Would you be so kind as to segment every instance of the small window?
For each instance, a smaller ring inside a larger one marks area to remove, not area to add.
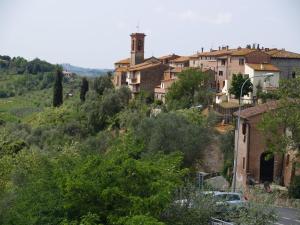
[[[226,64],[226,60],[224,59],[221,60],[221,65],[225,65]]]
[[[289,164],[290,159],[290,155],[288,154],[286,157],[286,166],[290,165]]]
[[[134,48],[135,42],[133,39],[132,41],[132,51],[134,51],[135,47]]]
[[[242,134],[245,135],[246,135],[246,131],[248,130],[246,130],[247,126],[246,128],[246,123],[243,123],[242,126]]]
[[[219,76],[223,76],[223,71],[219,71]]]
[[[138,40],[138,51],[141,51],[143,47],[143,43],[142,40]]]
[[[296,78],[296,73],[294,72],[292,72],[292,78]]]
[[[241,58],[239,60],[239,65],[244,65],[244,60],[245,59]]]
[[[245,157],[243,157],[243,169],[245,169]]]

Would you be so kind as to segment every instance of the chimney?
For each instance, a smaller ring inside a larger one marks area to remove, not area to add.
[[[251,49],[251,45],[249,44],[247,44],[246,47],[247,49]]]
[[[260,47],[258,43],[257,46],[257,50],[260,50]]]
[[[252,48],[253,49],[255,49],[255,43],[253,43]]]
[[[221,50],[221,46],[219,46],[219,50]]]
[[[240,46],[236,49],[241,50],[241,47]]]
[[[210,52],[213,52],[213,49],[211,47]]]
[[[202,46],[201,51],[203,54],[204,49]]]
[[[230,49],[229,48],[228,44],[226,47],[226,50]]]

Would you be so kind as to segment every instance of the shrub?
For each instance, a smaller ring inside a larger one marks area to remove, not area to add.
[[[289,187],[288,192],[290,197],[300,199],[300,176],[295,176]]]

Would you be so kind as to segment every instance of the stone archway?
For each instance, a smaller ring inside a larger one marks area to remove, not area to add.
[[[267,182],[271,182],[273,181],[274,173],[274,155],[270,155],[270,153],[266,152],[265,152],[261,154],[260,161],[260,181],[262,182],[269,181]]]

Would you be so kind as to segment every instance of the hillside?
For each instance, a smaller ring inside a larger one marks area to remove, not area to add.
[[[88,76],[92,77],[105,75],[108,72],[113,71],[110,69],[104,69],[86,68],[76,66],[66,63],[60,65],[64,68],[64,70],[75,73],[82,76]]]

